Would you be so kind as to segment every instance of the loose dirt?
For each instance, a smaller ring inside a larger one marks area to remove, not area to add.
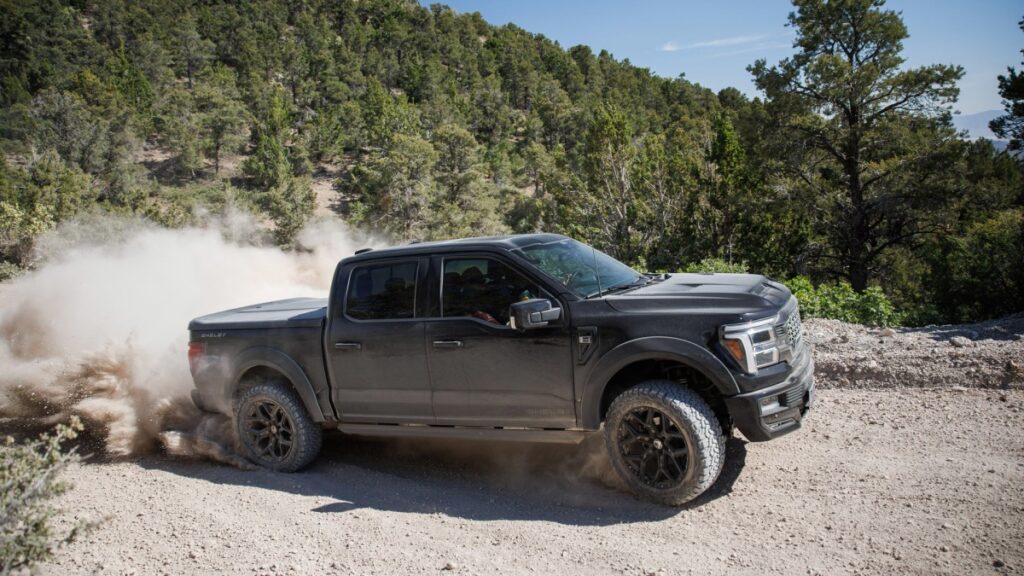
[[[748,443],[738,434],[729,441],[726,468],[712,490],[687,507],[667,508],[636,500],[617,486],[594,442],[578,447],[401,440],[368,440],[329,434],[322,457],[307,471],[291,475],[242,470],[214,463],[155,455],[122,462],[78,464],[66,473],[74,488],[59,500],[66,528],[77,518],[107,518],[98,530],[64,550],[43,570],[52,574],[644,574],[1006,574],[1024,571],[1024,393],[1013,366],[1024,358],[1018,319],[985,325],[886,332],[822,321],[807,322],[807,334],[816,344],[821,392],[804,429],[769,443]]]
[[[914,328],[881,329],[849,324],[834,320],[812,320],[806,323],[805,332],[815,347],[816,375],[824,386],[851,388],[882,387],[943,387],[1018,388],[1024,385],[1024,314],[992,321],[967,325],[949,325]]]

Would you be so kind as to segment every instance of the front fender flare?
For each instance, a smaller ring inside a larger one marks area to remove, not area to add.
[[[235,364],[235,371],[232,381],[231,394],[238,390],[241,379],[248,370],[260,366],[270,368],[279,372],[287,378],[299,395],[307,411],[314,422],[322,422],[326,420],[316,397],[312,384],[299,364],[282,351],[268,347],[253,347],[245,350],[236,357]]]
[[[725,398],[739,393],[739,388],[733,376],[723,363],[705,347],[687,340],[669,337],[652,336],[631,340],[618,345],[603,356],[591,372],[585,386],[581,404],[582,427],[586,429],[597,429],[601,422],[601,402],[605,389],[613,377],[623,368],[635,362],[646,360],[667,360],[686,365],[698,371],[708,378]]]

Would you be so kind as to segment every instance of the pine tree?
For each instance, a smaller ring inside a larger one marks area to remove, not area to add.
[[[286,185],[292,176],[291,165],[289,161],[285,144],[287,121],[287,113],[281,93],[275,93],[271,98],[263,120],[254,129],[256,144],[254,152],[243,164],[242,170],[244,175],[257,187],[265,190],[281,188]]]
[[[1006,114],[997,118],[990,123],[990,127],[994,133],[1000,137],[1009,139],[1009,150],[1024,150],[1024,70],[1018,72],[1015,68],[1009,67],[1006,75],[998,76],[1000,94],[1002,98]],[[1019,23],[1020,28],[1024,31],[1024,18]],[[1020,52],[1024,55],[1024,49]]]
[[[964,75],[961,67],[937,65],[906,69],[901,52],[908,33],[898,13],[882,9],[884,0],[793,0],[797,10],[788,17],[796,32],[796,54],[771,68],[761,59],[749,68],[759,89],[766,93],[770,107],[782,129],[778,134],[781,155],[812,191],[828,243],[824,267],[847,278],[854,289],[861,293],[879,270],[882,256],[892,247],[910,243],[916,237],[936,230],[926,220],[930,205],[942,199],[928,179],[911,177],[909,173],[927,174],[956,139],[949,125],[948,107],[958,96],[957,81]]]

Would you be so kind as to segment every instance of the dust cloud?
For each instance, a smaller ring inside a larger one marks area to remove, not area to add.
[[[192,385],[186,355],[189,319],[204,314],[263,301],[302,296],[326,297],[336,261],[371,242],[357,237],[337,221],[317,221],[300,233],[297,249],[288,253],[264,244],[265,232],[250,218],[239,213],[208,221],[198,227],[170,230],[137,220],[105,217],[66,224],[39,243],[40,262],[36,270],[0,287],[0,418],[32,424],[50,424],[78,414],[92,434],[100,436],[106,457],[139,455],[161,447],[173,454],[211,458],[244,467],[248,464],[234,453],[228,416],[201,413],[188,398]]]
[[[106,218],[70,222],[40,241],[37,270],[0,286],[0,421],[38,427],[79,415],[107,458],[122,458],[162,450],[172,455],[211,459],[249,470],[254,466],[238,454],[230,415],[201,412],[190,400],[192,383],[187,360],[188,320],[220,310],[283,298],[327,296],[336,262],[361,247],[380,244],[371,238],[359,237],[336,221],[315,222],[300,234],[297,249],[289,252],[267,246],[261,226],[243,214],[232,214],[192,228],[168,230],[138,220]],[[395,441],[363,443],[375,447],[365,463],[380,467],[380,454],[398,456],[395,460],[461,468],[468,463],[494,484],[540,490],[584,482],[617,485],[598,436],[575,448],[508,444],[493,445],[459,441]],[[359,441],[347,442],[347,457],[357,460]]]

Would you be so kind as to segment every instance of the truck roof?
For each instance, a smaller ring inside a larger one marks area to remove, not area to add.
[[[512,250],[536,244],[564,240],[568,238],[559,234],[538,233],[530,234],[478,237],[438,241],[420,242],[404,245],[356,252],[356,255],[348,257],[345,261],[359,261],[387,257],[411,255],[417,255],[477,249],[491,249],[498,248],[506,250]]]

